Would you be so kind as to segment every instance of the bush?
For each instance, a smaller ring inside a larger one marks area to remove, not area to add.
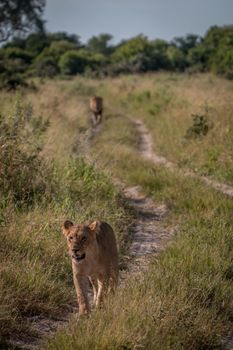
[[[2,198],[11,198],[17,207],[25,204],[29,205],[33,203],[35,199],[49,196],[51,193],[51,182],[47,179],[52,176],[52,173],[41,159],[40,154],[42,145],[41,141],[41,137],[48,125],[48,121],[44,121],[41,117],[37,117],[33,116],[31,105],[23,106],[18,101],[15,110],[13,114],[9,116],[0,115],[0,146],[1,150],[0,157],[0,194]]]
[[[84,73],[85,69],[89,64],[90,63],[87,57],[78,51],[74,50],[70,50],[72,51],[68,51],[62,55],[59,61],[59,66],[62,73],[65,74],[71,75],[79,73]]]
[[[168,57],[170,61],[170,65],[171,69],[179,71],[183,71],[187,68],[188,64],[186,56],[180,49],[174,46],[170,46],[167,51]]]
[[[192,114],[193,120],[193,124],[186,132],[185,138],[189,139],[194,138],[200,137],[201,136],[205,136],[208,132],[209,128],[207,116],[203,115],[194,114],[193,116]]]
[[[8,91],[16,90],[19,86],[20,87],[28,88],[29,86],[24,79],[22,75],[23,74],[12,74],[8,72],[4,72],[6,73],[1,74],[0,87],[1,89],[5,89]]]
[[[33,69],[36,74],[37,75],[41,77],[47,77],[51,78],[58,74],[59,73],[59,69],[56,61],[53,56],[49,56],[45,55],[42,53],[42,54],[38,56],[34,63],[33,68]]]
[[[20,59],[24,61],[25,63],[30,64],[32,60],[33,57],[31,53],[23,49],[18,48],[14,47],[10,47],[12,48],[5,48],[3,52],[4,52],[4,57],[7,59]]]

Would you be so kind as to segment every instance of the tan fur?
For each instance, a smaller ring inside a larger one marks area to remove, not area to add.
[[[92,115],[91,119],[93,126],[97,125],[97,124],[101,123],[102,119],[103,107],[103,98],[96,96],[92,96],[94,97],[91,97],[89,102],[91,113],[92,111]]]
[[[118,280],[118,259],[116,241],[114,233],[110,225],[104,222],[99,221],[95,221],[89,225],[75,225],[70,221],[65,221],[62,227],[62,230],[67,239],[69,251],[72,261],[73,279],[76,290],[79,307],[79,315],[86,314],[90,311],[87,289],[89,279],[93,288],[94,298],[94,305],[98,306],[107,292],[116,288]]]

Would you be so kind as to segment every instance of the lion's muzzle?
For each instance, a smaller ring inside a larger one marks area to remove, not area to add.
[[[84,259],[85,259],[86,254],[84,253],[80,255],[77,251],[73,251],[72,258],[76,261],[78,262]]]

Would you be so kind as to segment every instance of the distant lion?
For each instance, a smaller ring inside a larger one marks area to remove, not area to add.
[[[103,98],[97,96],[93,96],[92,98],[91,96],[89,103],[91,112],[92,112],[91,118],[92,126],[94,127],[102,122],[103,104]]]
[[[67,219],[62,226],[62,230],[67,239],[68,247],[72,262],[73,278],[79,306],[79,315],[89,314],[90,308],[88,297],[88,280],[90,281],[93,289],[94,297],[94,305],[97,306],[102,302],[104,296],[107,292],[116,288],[118,280],[118,258],[116,240],[113,230],[109,224],[99,221],[95,221],[88,225],[75,225]]]

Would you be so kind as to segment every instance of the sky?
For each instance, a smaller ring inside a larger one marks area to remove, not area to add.
[[[117,43],[123,39],[127,39],[142,33],[150,39],[161,38],[169,41],[176,36],[185,36],[186,34],[193,33],[203,36],[210,26],[233,24],[233,0],[47,0],[45,16],[47,30],[51,32],[64,31],[74,34],[78,34],[84,44],[90,37],[105,33],[113,34],[113,43]]]

